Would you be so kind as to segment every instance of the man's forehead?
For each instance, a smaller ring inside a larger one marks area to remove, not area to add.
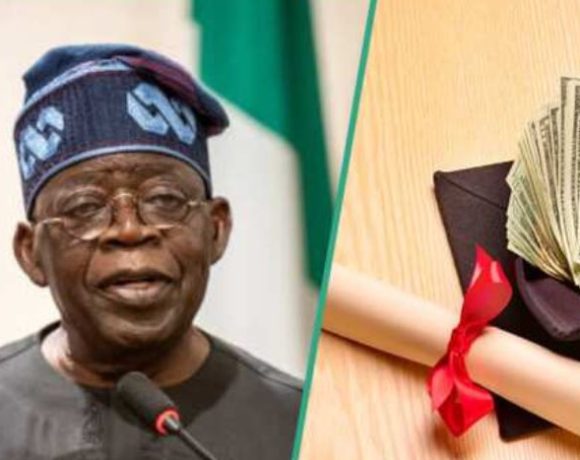
[[[165,177],[178,183],[201,191],[205,190],[202,178],[191,166],[180,160],[163,155],[152,153],[119,153],[87,160],[72,166],[53,177],[46,185],[41,194],[46,191],[50,192],[83,185],[138,186],[142,181],[157,177]]]

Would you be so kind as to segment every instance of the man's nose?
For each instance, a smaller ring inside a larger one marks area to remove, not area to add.
[[[118,199],[112,208],[111,213],[111,222],[100,238],[100,243],[109,246],[135,246],[149,243],[158,242],[161,236],[159,229],[142,221],[134,201],[130,199]]]

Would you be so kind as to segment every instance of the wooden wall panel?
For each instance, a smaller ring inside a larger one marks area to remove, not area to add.
[[[525,123],[546,103],[558,97],[559,79],[562,75],[580,76],[580,2],[545,0],[514,1],[484,0],[378,0],[377,10],[334,260],[458,311],[462,297],[433,193],[432,176],[435,170],[451,170],[512,159]],[[505,459],[580,459],[580,439],[559,429],[507,444],[499,440],[495,418],[489,415],[462,438],[453,438],[431,411],[425,388],[426,369],[364,348],[325,333],[321,339],[303,441],[301,459]]]

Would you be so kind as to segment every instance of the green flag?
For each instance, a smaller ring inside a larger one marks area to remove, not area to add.
[[[307,274],[309,279],[318,285],[323,270],[332,211],[331,189],[328,170],[310,8],[307,0],[194,0],[191,14],[200,26],[201,79],[215,91],[290,145],[298,162],[306,247]]]

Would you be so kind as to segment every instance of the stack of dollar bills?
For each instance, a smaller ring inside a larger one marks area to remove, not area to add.
[[[561,78],[560,101],[543,108],[537,117],[528,123],[519,142],[519,155],[509,173],[507,179],[511,192],[507,213],[507,228],[508,248],[549,275],[561,280],[568,280],[580,287],[580,236],[579,232],[580,172],[580,78]]]

